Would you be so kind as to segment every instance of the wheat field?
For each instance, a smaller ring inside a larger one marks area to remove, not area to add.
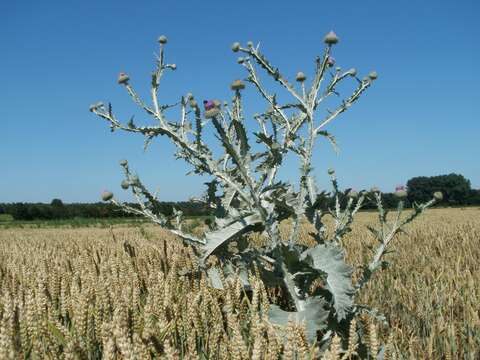
[[[247,297],[239,282],[228,283],[224,292],[208,287],[205,277],[184,275],[184,270],[195,267],[192,251],[178,240],[155,226],[143,224],[135,227],[88,228],[0,229],[0,359],[141,359],[158,358],[181,359],[318,359],[317,350],[309,347],[301,326],[291,323],[283,333],[269,324],[264,315],[270,301],[275,301],[276,294],[267,290],[252,273],[253,293]],[[480,208],[461,209],[433,209],[407,228],[407,233],[398,237],[388,258],[392,267],[379,273],[360,295],[358,302],[373,306],[386,315],[391,327],[387,329],[373,318],[363,317],[356,319],[366,325],[370,356],[374,358],[380,343],[388,343],[386,357],[402,359],[479,359],[480,352]],[[375,244],[365,225],[376,222],[375,213],[359,213],[353,230],[345,239],[348,261],[353,265],[359,265],[371,257],[367,245]],[[339,354],[337,337],[325,359],[353,359],[356,339],[352,327],[348,353]],[[309,243],[308,231],[304,230],[303,241]],[[253,243],[262,239],[252,238]]]

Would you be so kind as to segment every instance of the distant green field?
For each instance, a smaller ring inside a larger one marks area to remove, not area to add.
[[[11,215],[7,214],[0,214],[0,223],[5,222],[9,222],[13,221],[13,217]]]
[[[69,227],[73,228],[82,227],[107,227],[113,225],[118,225],[120,224],[130,226],[145,222],[146,220],[138,218],[108,218],[104,219],[86,218],[79,218],[60,220],[44,220],[22,221],[13,220],[11,216],[2,214],[0,217],[0,228],[35,228],[58,227]]]
[[[60,220],[33,220],[31,221],[15,220],[8,214],[0,214],[0,229],[13,228],[53,228],[57,227],[62,228],[98,227],[109,227],[113,225],[134,226],[144,223],[149,223],[149,220],[142,218],[79,218]],[[209,216],[198,216],[196,217],[188,217],[187,219],[192,220],[195,224],[197,226],[205,221]]]

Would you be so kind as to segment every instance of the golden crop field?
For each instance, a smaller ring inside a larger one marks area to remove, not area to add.
[[[112,228],[88,228],[0,229],[0,359],[30,358],[35,359],[136,359],[159,358],[184,359],[315,359],[315,351],[309,348],[301,327],[289,324],[285,341],[261,314],[276,295],[266,291],[262,283],[252,276],[253,292],[251,297],[245,297],[239,282],[230,284],[224,292],[209,288],[206,278],[181,275],[183,269],[193,267],[191,251],[178,240],[153,225],[130,227],[117,225]],[[424,359],[479,359],[480,352],[480,208],[462,209],[432,209],[407,228],[408,234],[399,236],[393,246],[395,253],[388,255],[392,267],[379,273],[361,294],[358,301],[375,307],[385,314],[391,325],[390,331],[371,318],[362,317],[357,320],[367,325],[370,351],[375,353],[379,343],[389,343],[389,358]],[[373,212],[358,215],[353,231],[346,238],[347,257],[351,264],[358,265],[370,257],[367,246],[374,241],[364,226],[377,220]],[[333,346],[326,358],[342,359]],[[354,348],[354,338],[349,343]]]

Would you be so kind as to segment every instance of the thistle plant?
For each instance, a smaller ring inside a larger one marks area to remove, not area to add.
[[[166,36],[159,37],[159,52],[151,80],[150,101],[142,99],[135,90],[128,75],[122,72],[117,79],[136,104],[155,120],[155,126],[143,126],[136,124],[133,117],[122,122],[114,112],[111,104],[96,103],[89,108],[92,112],[108,122],[112,131],[119,130],[144,135],[146,147],[159,136],[166,136],[176,147],[175,158],[184,160],[191,168],[191,173],[208,177],[207,190],[198,200],[211,209],[214,219],[201,237],[185,230],[185,220],[181,211],[175,210],[170,217],[160,212],[159,200],[131,170],[127,160],[120,161],[125,177],[121,187],[131,191],[138,203],[137,207],[120,202],[108,191],[101,196],[129,213],[144,216],[179,237],[193,248],[198,260],[198,271],[207,273],[213,286],[221,289],[229,277],[240,276],[247,291],[250,286],[248,273],[251,268],[258,269],[266,287],[280,287],[289,299],[282,306],[271,304],[268,315],[272,323],[285,326],[291,321],[305,324],[309,342],[316,342],[321,348],[328,345],[336,333],[345,340],[348,335],[351,321],[363,311],[377,316],[377,310],[355,303],[355,295],[362,290],[377,270],[387,265],[384,259],[396,235],[409,223],[440,198],[441,193],[425,204],[413,204],[413,213],[402,217],[406,188],[397,189],[399,203],[394,221],[388,221],[380,190],[360,191],[350,190],[345,198],[339,187],[334,170],[328,170],[332,185],[332,191],[320,191],[312,174],[313,151],[319,138],[327,139],[335,148],[335,138],[327,129],[331,122],[357,102],[378,77],[374,70],[360,80],[355,69],[343,70],[336,65],[332,50],[340,40],[333,31],[324,37],[325,47],[322,56],[317,56],[312,76],[298,72],[293,83],[251,42],[244,46],[237,42],[232,45],[232,51],[241,55],[237,62],[246,70],[246,78],[231,82],[233,97],[230,103],[212,99],[199,101],[190,93],[183,95],[175,104],[164,104],[159,100],[161,77],[178,67],[165,59]],[[371,261],[365,264],[357,281],[352,280],[353,267],[346,263],[343,243],[356,215],[366,201],[374,201],[378,209],[379,227],[369,229],[378,241],[378,247],[373,252]],[[249,119],[245,115],[242,93],[248,84],[264,101],[266,109]],[[279,170],[289,154],[295,155],[299,163],[298,183],[292,184],[278,179]],[[299,243],[299,232],[305,221],[311,224],[315,246],[309,247]],[[204,138],[205,131],[213,131],[225,151],[216,158]],[[261,73],[271,78],[288,97],[288,102],[279,101],[277,94],[267,89],[260,77]],[[251,233],[264,234],[267,240],[262,246],[253,246],[249,239]],[[349,96],[342,97],[337,90],[339,83],[351,82],[353,90]],[[286,220],[291,223],[288,240],[280,238],[279,223]],[[320,110],[329,97],[338,97],[337,108]],[[333,235],[327,235],[325,220],[331,216],[334,226]],[[213,254],[221,261],[214,267],[208,260]],[[249,134],[246,124],[256,123],[257,129]],[[178,109],[176,122],[171,120],[173,109]],[[323,286],[313,287],[314,282]]]

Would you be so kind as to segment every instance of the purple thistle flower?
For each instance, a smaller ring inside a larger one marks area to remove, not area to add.
[[[214,108],[215,106],[215,104],[213,100],[204,100],[203,102],[205,110],[209,110]]]
[[[396,186],[395,191],[403,191],[405,190],[405,186],[401,185],[397,185],[399,186]]]
[[[335,63],[335,59],[331,56],[329,56],[327,60],[327,63],[329,66],[333,66]]]

